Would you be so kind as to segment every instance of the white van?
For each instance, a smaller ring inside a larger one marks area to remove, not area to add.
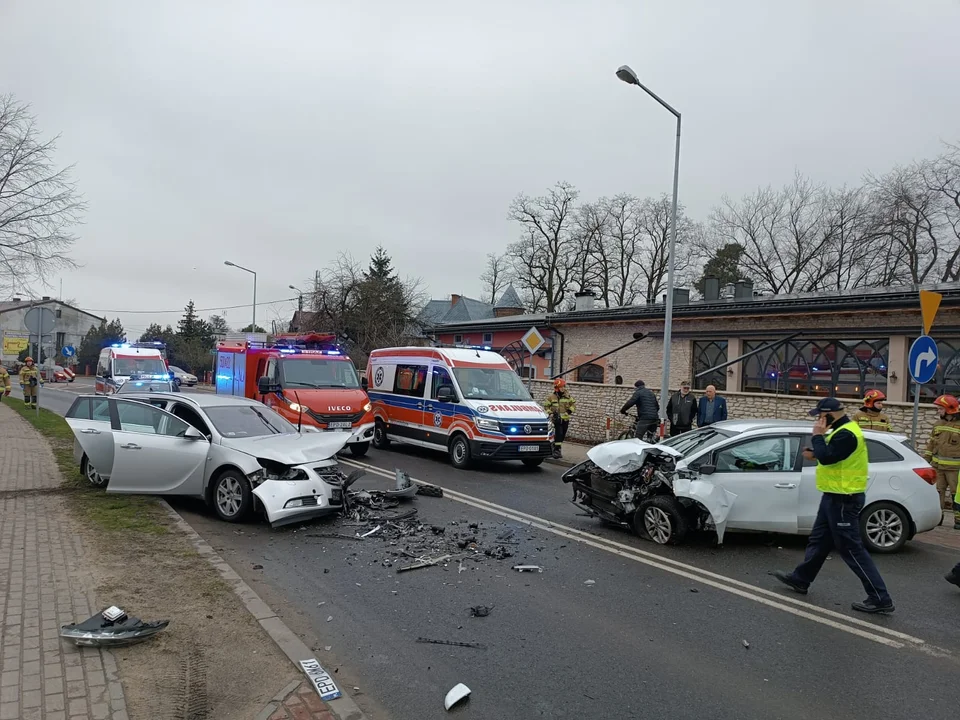
[[[369,395],[375,417],[374,446],[383,450],[394,441],[447,451],[454,467],[467,468],[475,459],[520,460],[527,466],[538,466],[552,454],[553,430],[544,409],[533,400],[520,378],[500,354],[482,349],[402,347],[376,350],[371,353],[363,384]]]
[[[126,343],[117,343],[102,350],[98,361],[95,390],[96,394],[112,394],[118,392],[122,386],[131,380],[141,384],[163,384],[166,390],[171,382],[170,373],[160,349],[151,348],[134,347]]]

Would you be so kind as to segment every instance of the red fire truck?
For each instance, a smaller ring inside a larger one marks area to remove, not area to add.
[[[258,342],[246,340],[228,340],[217,344],[216,393],[246,397],[263,402],[302,430],[349,432],[347,446],[355,457],[363,456],[368,450],[374,429],[374,418],[368,396],[362,387],[353,363],[337,344],[335,336],[330,334],[311,333],[296,335],[277,335],[272,342]]]

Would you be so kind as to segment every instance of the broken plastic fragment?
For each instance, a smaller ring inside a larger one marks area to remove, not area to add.
[[[584,585],[590,586],[594,586],[596,583],[596,581],[592,580],[586,580],[584,583]]]
[[[544,569],[539,566],[533,565],[514,565],[513,569],[520,572],[537,572],[542,573]]]
[[[465,699],[470,695],[471,691],[466,685],[460,683],[450,690],[445,697],[444,704],[445,709],[449,711],[453,707],[460,702]]]
[[[488,617],[493,607],[479,605],[470,608],[471,616],[474,617]]]
[[[129,616],[119,608],[112,606],[80,623],[69,624],[61,626],[60,637],[74,642],[77,646],[94,647],[108,647],[128,645],[143,641],[163,630],[169,625],[169,621],[144,622],[138,618]]]

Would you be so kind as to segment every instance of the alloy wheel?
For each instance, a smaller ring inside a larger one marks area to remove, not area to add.
[[[870,541],[876,546],[882,548],[892,547],[898,543],[903,535],[904,529],[901,519],[896,513],[888,509],[882,508],[871,513],[866,522],[866,533]]]
[[[242,490],[239,481],[235,478],[228,476],[223,478],[217,486],[216,497],[216,501],[219,508],[224,515],[231,517],[237,514],[240,510],[242,503]]]
[[[671,538],[673,531],[672,523],[668,514],[662,509],[658,507],[648,507],[644,514],[644,526],[651,539],[659,544],[666,544]]]

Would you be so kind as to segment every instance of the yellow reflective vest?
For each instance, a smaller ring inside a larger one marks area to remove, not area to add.
[[[839,427],[825,433],[824,438],[828,445],[838,430],[846,430],[850,432],[856,437],[857,443],[855,451],[847,458],[834,464],[826,465],[818,463],[816,470],[816,485],[818,490],[824,493],[851,495],[865,492],[868,484],[868,455],[862,430],[858,424],[852,421],[848,421]]]

